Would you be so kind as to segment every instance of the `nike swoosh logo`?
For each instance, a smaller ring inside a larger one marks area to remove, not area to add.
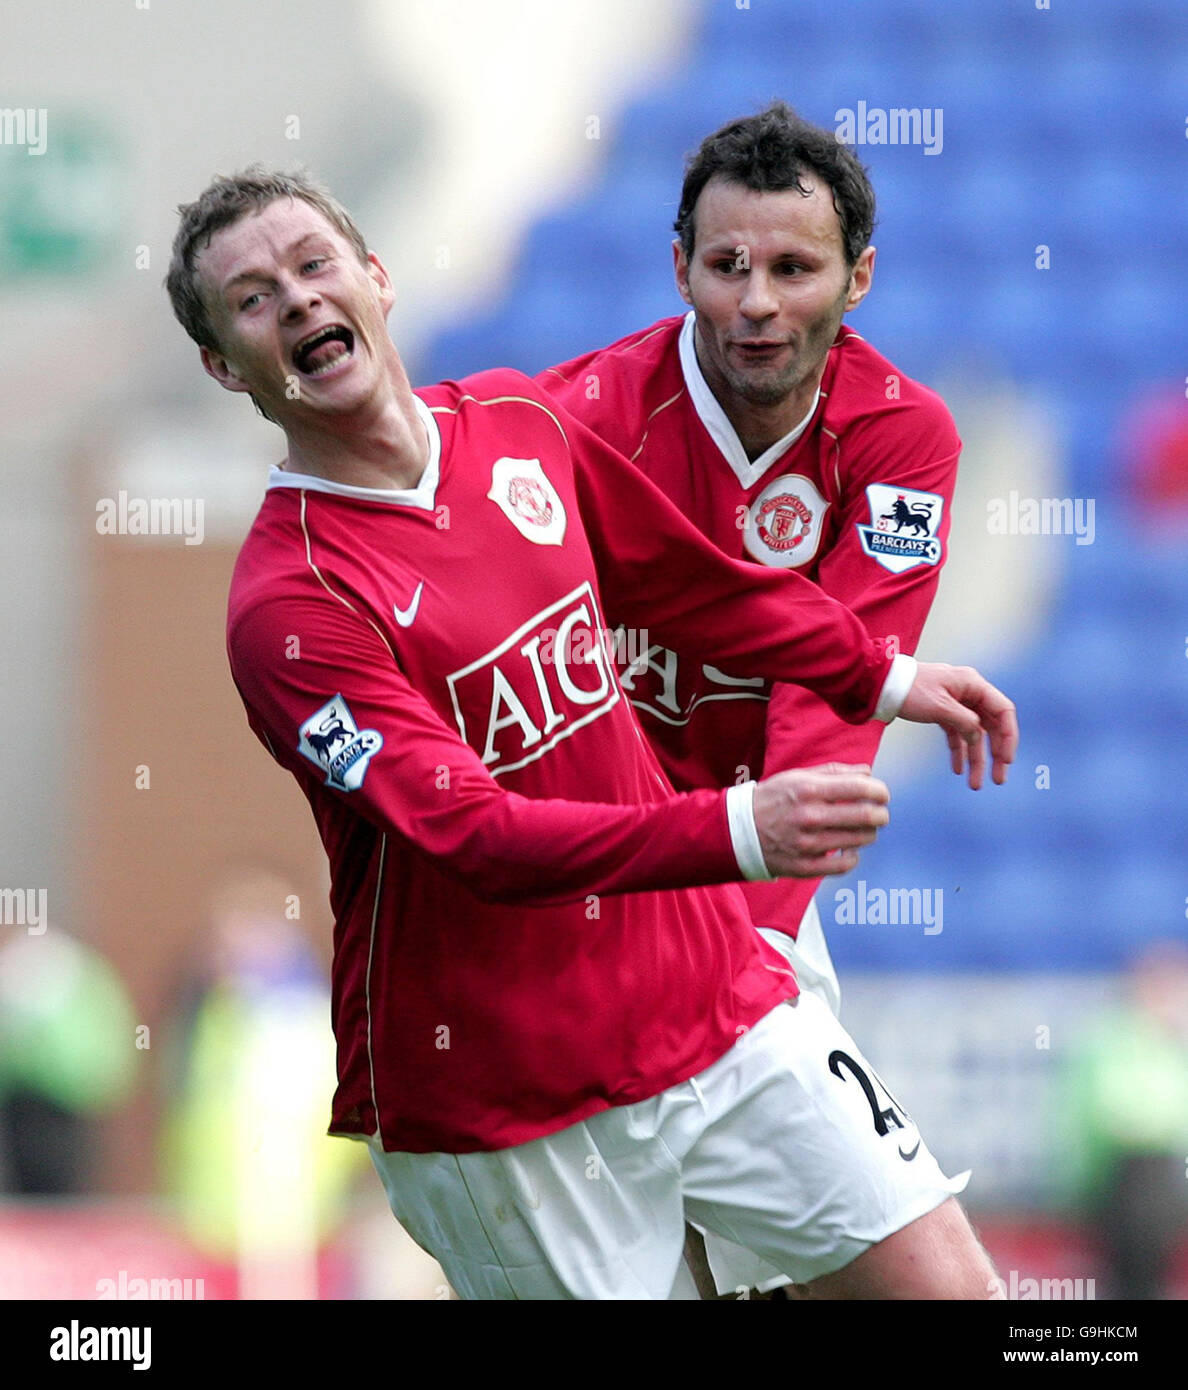
[[[899,1156],[905,1161],[910,1162],[915,1158],[919,1150],[921,1141],[918,1139],[916,1144],[909,1152],[905,1153],[902,1148],[898,1149]]]
[[[404,610],[393,603],[393,610],[397,623],[401,626],[406,628],[411,626],[416,616],[423,588],[423,579],[418,586],[410,604]]]

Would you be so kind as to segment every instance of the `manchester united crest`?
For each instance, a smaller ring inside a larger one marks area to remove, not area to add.
[[[508,491],[509,502],[516,513],[534,525],[547,526],[552,518],[553,511],[552,504],[540,483],[533,478],[517,477],[511,479]]]
[[[538,459],[514,459],[505,457],[495,461],[492,470],[492,484],[487,496],[498,505],[505,515],[525,538],[537,544],[562,544],[566,525],[566,516],[563,504],[555,488],[545,474]]]
[[[751,557],[773,567],[788,568],[804,566],[816,555],[819,546],[824,517],[828,504],[809,478],[796,474],[777,478],[759,493],[748,508],[744,540],[746,550]]]

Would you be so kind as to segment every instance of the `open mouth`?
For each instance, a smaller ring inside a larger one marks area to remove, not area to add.
[[[312,334],[297,345],[292,354],[293,363],[302,374],[314,378],[327,374],[331,369],[353,355],[355,340],[352,331],[341,325],[330,325]]]

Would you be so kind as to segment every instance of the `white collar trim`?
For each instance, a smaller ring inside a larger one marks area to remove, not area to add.
[[[270,470],[268,488],[299,488],[367,501],[382,502],[430,511],[434,510],[436,489],[440,480],[441,435],[433,414],[419,397],[414,396],[414,405],[426,431],[430,450],[428,462],[417,485],[411,489],[381,489],[342,484],[317,476],[293,472],[274,465]]]
[[[808,412],[798,425],[753,461],[749,460],[737,433],[705,380],[697,359],[694,338],[695,312],[691,309],[686,316],[679,337],[679,353],[683,376],[697,414],[744,489],[752,487],[767,471],[805,432],[817,408],[821,395],[819,386]]]

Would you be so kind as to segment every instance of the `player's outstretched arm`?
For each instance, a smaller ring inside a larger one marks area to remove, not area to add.
[[[817,693],[848,723],[863,724],[882,707],[892,669],[887,642],[873,640],[857,616],[801,574],[732,559],[706,538],[659,488],[576,419],[559,412],[570,447],[583,525],[594,556],[605,612],[612,626],[622,623],[686,655],[711,662],[734,675],[794,681]]]
[[[871,775],[869,766],[832,763],[816,767],[783,771],[755,785],[753,808],[755,823],[767,869],[775,876],[813,878],[847,873],[857,865],[858,849],[873,842],[879,829],[889,822],[887,785]]]
[[[484,901],[546,906],[595,894],[661,890],[818,870],[797,867],[804,853],[851,846],[851,822],[822,819],[814,835],[785,847],[780,837],[813,828],[801,823],[802,807],[767,823],[767,840],[776,850],[768,861],[754,818],[754,784],[671,795],[637,804],[525,797],[497,784],[478,754],[402,673],[377,623],[312,587],[309,595],[276,598],[244,606],[229,625],[231,667],[254,729],[277,761],[378,827],[397,834]],[[312,719],[332,707],[345,713],[368,744],[350,780],[331,781],[329,763],[307,737]],[[300,634],[300,658],[288,659],[292,634]],[[819,799],[845,800],[837,790]]]
[[[951,753],[953,771],[959,775],[968,767],[969,786],[976,790],[983,784],[986,762],[985,739],[989,737],[993,781],[1000,785],[1006,781],[1007,767],[1014,759],[1018,743],[1018,725],[1015,707],[1006,696],[971,667],[956,667],[940,663],[919,663],[912,683],[898,712],[898,717],[913,722],[938,724],[945,730]]]

